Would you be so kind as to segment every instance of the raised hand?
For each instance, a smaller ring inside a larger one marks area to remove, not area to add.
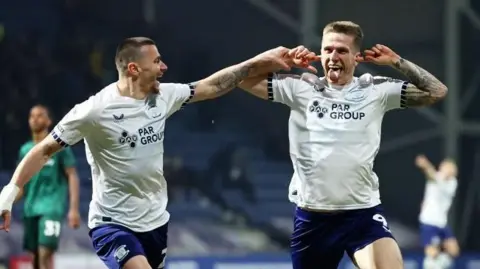
[[[254,67],[250,74],[250,76],[258,75],[270,72],[274,72],[282,70],[290,71],[291,67],[287,62],[287,58],[285,56],[289,51],[289,49],[281,46],[280,47],[274,48],[259,54],[250,60]]]
[[[359,56],[357,59],[358,62],[370,62],[379,65],[388,65],[392,66],[397,62],[399,61],[401,57],[391,49],[384,45],[378,44],[369,49],[364,50],[363,56]]]
[[[425,168],[430,163],[426,156],[424,155],[418,155],[415,160],[415,163],[417,167],[421,168]]]
[[[295,48],[289,49],[281,46],[276,48],[266,51],[258,55],[251,59],[252,64],[253,63],[254,67],[250,75],[251,76],[268,73],[269,72],[276,72],[281,70],[290,71],[292,67],[299,68],[303,68],[315,73],[317,73],[317,69],[310,64],[320,60],[320,57],[303,46],[299,46]]]
[[[321,60],[320,56],[313,52],[312,52],[305,47],[303,46],[297,46],[297,47],[290,50],[288,52],[286,56],[287,60],[287,62],[291,67],[302,68],[306,69],[314,73],[317,73],[318,71],[315,67],[311,65],[311,63],[320,61]]]

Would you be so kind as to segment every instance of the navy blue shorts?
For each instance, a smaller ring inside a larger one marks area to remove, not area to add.
[[[167,241],[168,223],[152,231],[142,233],[134,232],[127,228],[119,225],[111,224],[105,224],[90,230],[89,234],[94,248],[98,256],[106,265],[110,269],[121,269],[128,260],[135,256],[141,255],[146,257],[151,267],[156,269],[164,266],[167,249]]]
[[[448,226],[443,228],[435,226],[425,224],[421,224],[420,227],[420,234],[422,245],[423,247],[431,245],[438,246],[439,246],[447,239],[451,238],[455,238],[452,231],[451,230]]]
[[[353,254],[368,245],[381,238],[393,238],[383,214],[383,210],[381,205],[366,209],[351,210],[333,213],[323,213],[307,211],[300,209],[297,206],[294,219],[294,229],[291,240],[291,256],[293,265],[293,269],[336,269],[338,266],[345,252],[353,259]]]

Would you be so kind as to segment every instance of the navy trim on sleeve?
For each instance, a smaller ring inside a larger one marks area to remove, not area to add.
[[[68,147],[69,145],[65,142],[57,135],[55,131],[52,131],[51,134],[54,139],[60,146],[64,147]]]
[[[185,107],[194,96],[195,92],[195,85],[193,84],[189,84],[190,91],[190,95],[188,99],[181,105],[181,109]]]
[[[401,88],[400,99],[400,106],[401,108],[405,108],[407,107],[406,102],[406,90],[408,86],[409,82],[405,81],[402,84]]]
[[[273,87],[273,78],[274,74],[273,73],[269,73],[267,77],[267,92],[268,100],[272,101],[274,100]]]

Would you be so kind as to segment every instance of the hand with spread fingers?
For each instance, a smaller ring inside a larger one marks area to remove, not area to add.
[[[358,61],[361,62],[370,62],[379,65],[387,65],[392,66],[397,62],[399,61],[401,57],[391,49],[385,45],[377,44],[370,49],[366,49],[363,54],[363,56],[359,56]]]

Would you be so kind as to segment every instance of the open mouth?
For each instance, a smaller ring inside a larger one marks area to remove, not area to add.
[[[343,70],[344,69],[340,66],[334,65],[330,65],[329,67],[328,65],[328,70],[327,74],[328,78],[332,81],[338,81],[340,77],[341,73]]]
[[[336,71],[340,71],[343,69],[339,66],[329,66],[329,70],[336,72]]]

